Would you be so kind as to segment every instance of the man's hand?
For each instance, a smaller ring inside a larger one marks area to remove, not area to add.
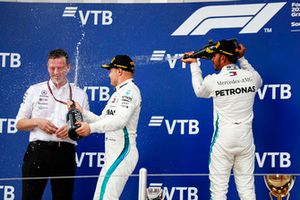
[[[91,130],[89,124],[85,122],[76,122],[76,125],[79,125],[80,127],[76,129],[76,133],[81,136],[87,136],[91,134]]]
[[[185,63],[192,63],[197,62],[197,59],[195,58],[185,58],[187,59],[182,58],[181,61]],[[193,54],[195,52],[187,52],[184,54],[189,56]]]
[[[75,105],[75,108],[82,113],[83,112],[83,108],[79,105],[79,103],[74,101]],[[73,101],[69,101],[68,100],[67,105],[68,110],[70,110],[70,108],[73,103]]]
[[[68,138],[68,128],[66,124],[65,126],[58,128],[55,133],[58,138],[64,139]]]
[[[39,128],[48,134],[54,134],[58,128],[51,122],[45,119],[41,119],[39,118],[37,119],[33,119],[36,121],[38,128]]]
[[[244,44],[239,43],[239,48],[236,49],[236,50],[239,54],[238,58],[239,58],[243,57],[246,51],[246,48],[242,45]]]

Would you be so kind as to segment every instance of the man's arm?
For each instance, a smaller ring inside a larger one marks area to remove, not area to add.
[[[80,135],[85,136],[86,136],[93,132],[103,133],[106,132],[118,130],[124,128],[131,117],[137,106],[139,106],[140,98],[140,97],[135,90],[128,90],[120,94],[118,101],[117,99],[117,103],[118,102],[115,109],[115,113],[111,115],[102,115],[102,117],[98,120],[94,122],[89,124],[85,122],[78,122],[82,126],[75,131]]]
[[[103,116],[101,115],[99,116],[90,111],[86,110],[83,110],[82,114],[83,116],[83,120],[88,123],[92,123],[97,121],[101,119]]]
[[[255,70],[252,66],[244,56],[246,51],[246,49],[243,44],[240,43],[239,46],[240,47],[235,50],[239,53],[239,57],[238,61],[240,65],[240,68],[248,71],[255,71]]]
[[[259,88],[260,88],[262,84],[262,80],[259,74],[252,66],[244,56],[245,52],[246,52],[246,48],[242,45],[244,44],[239,44],[240,48],[237,49],[237,50],[239,53],[239,57],[238,61],[240,65],[240,67],[241,69],[249,71],[255,74],[256,80],[256,87]]]
[[[16,128],[21,131],[30,131],[37,127],[38,127],[38,123],[36,119],[27,119],[23,118],[25,119],[19,119],[16,124]]]
[[[132,89],[128,89],[130,90],[123,91],[119,96],[117,102],[118,102],[116,106],[115,113],[112,115],[106,115],[100,120],[94,123],[90,123],[91,132],[104,132],[113,131],[124,128],[131,117],[137,106],[139,106],[140,98],[136,91]]]
[[[209,75],[203,79],[201,67],[196,63],[191,63],[191,67],[190,65],[191,70],[192,82],[193,88],[196,96],[199,97],[206,98],[210,98],[211,96],[211,88],[209,84],[209,83],[211,79],[211,75]]]
[[[78,111],[82,113],[83,118],[83,122],[84,121],[88,123],[92,123],[101,119],[102,116],[101,115],[99,116],[95,114],[89,110],[89,106],[87,96],[87,94],[81,106],[78,102],[75,102],[75,106]],[[74,102],[71,101],[67,102],[68,111],[70,108],[73,103]]]
[[[209,85],[209,82],[211,82],[211,77],[210,75],[203,79],[202,72],[202,71],[199,64],[198,65],[197,59],[193,58],[189,58],[187,59],[182,59],[182,62],[189,63],[190,63],[191,76],[192,80],[192,84],[194,92],[197,97],[208,98],[211,96],[211,85]]]
[[[34,129],[35,128],[39,128],[49,134],[54,134],[57,129],[57,127],[49,121],[45,119],[37,118],[31,118],[33,109],[32,105],[34,90],[31,86],[26,92],[23,97],[23,101],[20,106],[16,119],[17,123],[16,124],[16,128],[21,131],[30,131]]]
[[[34,129],[34,128],[38,128],[44,131],[49,134],[53,134],[56,132],[57,128],[54,124],[49,121],[45,119],[35,118],[28,119],[24,118],[17,120],[16,128],[21,131],[30,131]]]

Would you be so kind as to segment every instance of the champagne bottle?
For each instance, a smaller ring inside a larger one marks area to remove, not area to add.
[[[208,41],[208,45],[207,45],[196,51],[191,55],[184,54],[183,59],[192,58],[200,58],[210,60],[213,58],[215,52],[216,53],[222,53],[222,50],[228,51],[232,53],[233,55],[231,56],[237,59],[238,55],[237,51],[236,51],[233,49],[240,48],[239,44],[236,38],[231,38],[233,39],[224,40],[220,40],[220,41],[215,43],[211,40]]]
[[[213,57],[213,53],[214,51],[212,50],[216,48],[215,45],[212,40],[209,40],[209,44],[196,51],[191,55],[184,54],[183,59],[192,58],[211,59]]]
[[[80,111],[76,109],[75,104],[75,103],[72,99],[73,104],[70,107],[70,109],[68,113],[67,114],[68,131],[68,135],[70,139],[75,140],[75,141],[81,139],[82,137],[83,136],[79,136],[76,132],[76,129],[80,127],[74,123],[77,123],[75,122],[83,121],[83,119],[82,115]]]

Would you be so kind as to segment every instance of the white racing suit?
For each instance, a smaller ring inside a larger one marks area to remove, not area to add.
[[[118,200],[129,177],[135,168],[138,160],[138,151],[136,145],[136,135],[137,127],[141,105],[141,96],[138,87],[134,84],[132,79],[129,79],[116,87],[116,91],[112,95],[100,116],[98,116],[88,111],[83,112],[84,121],[88,122],[92,132],[105,132],[105,163],[100,173],[94,195],[94,200]]]
[[[213,98],[214,114],[214,134],[211,143],[209,165],[210,191],[212,200],[225,200],[228,189],[228,184],[232,168],[234,174],[236,186],[241,200],[256,200],[253,174],[254,170],[255,148],[252,131],[253,109],[255,94],[262,84],[262,80],[260,76],[244,57],[239,58],[240,68],[234,64],[227,65],[217,74],[208,75],[203,79],[201,70],[198,63],[191,63],[192,82],[194,91],[197,97],[209,98]]]

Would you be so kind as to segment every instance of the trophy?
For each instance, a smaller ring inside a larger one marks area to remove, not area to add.
[[[147,200],[163,200],[164,198],[164,192],[162,188],[159,186],[162,186],[162,184],[155,184],[151,183],[149,188],[147,188],[146,192]]]
[[[271,200],[273,200],[273,199],[272,195],[276,197],[277,197],[278,200],[282,200],[283,197],[287,196],[287,200],[289,200],[290,195],[290,191],[292,188],[294,184],[295,180],[295,176],[289,175],[284,175],[276,174],[274,175],[268,175],[264,176],[264,180],[267,187],[270,191],[269,195]]]

